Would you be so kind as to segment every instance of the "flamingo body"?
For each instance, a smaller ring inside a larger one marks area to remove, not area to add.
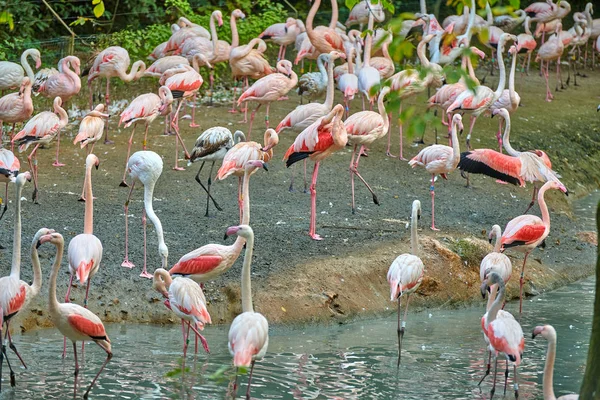
[[[268,321],[262,314],[255,312],[244,312],[236,317],[231,325],[228,336],[228,342],[229,350],[233,358],[233,364],[237,367],[249,367],[254,360],[263,358],[267,351],[269,339],[268,334]]]

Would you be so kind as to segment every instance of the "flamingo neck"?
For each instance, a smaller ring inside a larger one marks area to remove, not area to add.
[[[486,12],[487,22],[488,26],[493,26],[494,23],[493,16],[489,2],[486,2]]]
[[[505,297],[505,286],[504,281],[500,280],[501,281],[497,284],[491,286],[497,286],[498,290],[497,295],[493,302],[489,308],[487,314],[488,314],[487,321],[488,325],[495,320],[499,311],[502,307]]]
[[[420,10],[421,14],[427,14],[426,7],[426,1],[424,0],[420,0]]]
[[[327,87],[326,98],[324,104],[328,112],[332,109],[333,106],[334,94],[335,96],[334,89],[335,91],[333,74],[334,68],[334,64],[333,60],[329,60],[327,67]],[[352,69],[352,64],[351,57],[349,57],[348,62],[348,70],[350,74]]]
[[[31,94],[32,90],[32,82],[34,81],[30,81],[30,83],[26,85],[23,89],[22,94],[23,103],[26,104],[30,104],[32,108],[33,106]]]
[[[503,137],[503,145],[505,149],[510,156],[517,157],[522,153],[518,151],[511,147],[510,138],[511,122],[509,114],[508,116],[507,114],[505,119],[504,117],[505,125]]]
[[[243,179],[243,191],[242,195],[243,197],[242,220],[242,225],[249,225],[250,219],[250,208],[249,189],[249,185],[250,177],[251,173],[249,171],[245,171]],[[266,136],[264,142],[267,146],[267,140]]]
[[[321,75],[321,76],[324,80],[327,76],[327,69],[324,64],[323,58],[320,55],[317,59],[317,66]]]
[[[338,7],[337,0],[331,0],[332,10],[332,15],[331,20],[329,26],[329,28],[335,30],[337,26],[338,18]]]
[[[509,78],[509,96],[511,104],[514,108],[518,107],[518,103],[517,94],[515,90],[515,78],[516,64],[517,54],[515,51],[515,54],[512,54],[511,67]]]
[[[457,124],[453,124],[451,132],[452,139],[453,159],[453,165],[458,165],[458,164],[460,160],[460,151],[458,139],[457,134]]]
[[[384,104],[384,96],[380,94],[378,100],[377,104],[378,106],[378,111],[384,122],[383,130],[387,135],[387,133],[389,129],[389,120]]]
[[[35,75],[28,61],[28,57],[34,55],[34,50],[30,49],[22,53],[21,58],[21,63],[24,70],[32,83],[35,79]]]
[[[387,41],[383,43],[382,48],[383,57],[390,61],[393,62],[389,52],[389,46]]]
[[[542,219],[544,225],[546,229],[546,232],[548,232],[550,227],[550,218],[548,209],[544,196],[545,193],[548,188],[548,186],[544,185],[539,189],[538,196],[538,203],[541,211]]]
[[[417,231],[418,217],[418,213],[417,209],[413,209],[412,211],[411,220],[411,251],[412,255],[418,256],[418,235]]]
[[[556,353],[556,344],[557,346],[556,334],[552,334],[548,339],[547,337],[548,345],[544,370],[543,383],[543,392],[545,400],[556,400],[555,394],[553,388],[553,373],[555,361]]]
[[[49,310],[52,317],[59,314],[59,303],[56,294],[57,277],[59,272],[63,255],[64,245],[64,241],[62,240],[56,244],[56,254],[50,278],[49,295]]]
[[[13,245],[12,264],[10,276],[19,279],[20,275],[21,257],[21,223],[21,200],[23,184],[18,182],[16,185],[16,206],[15,213],[14,232]]]
[[[315,34],[314,35],[313,25],[313,21],[321,2],[321,0],[314,0],[314,2],[310,10],[309,11],[305,24],[306,32],[311,42],[317,38]]]
[[[501,250],[501,232],[499,226],[498,227],[494,227],[495,239],[494,252],[499,253]]]
[[[497,295],[497,291],[498,289],[497,285],[493,285],[490,287],[490,291],[488,295],[488,299],[486,307],[486,310],[489,312],[493,303],[495,300]]]
[[[373,13],[369,12],[368,27],[368,32],[365,41],[364,55],[363,64],[365,66],[369,66],[370,58],[371,58],[372,42],[373,38],[372,35],[374,24],[374,20]]]
[[[232,49],[239,46],[239,36],[237,28],[236,18],[234,14],[232,14],[230,18],[231,36],[232,34],[231,49]]]
[[[530,30],[530,18],[528,15],[525,19],[524,28],[526,34],[532,36],[533,36]]]
[[[253,249],[254,237],[252,232],[246,240],[246,248],[242,270],[242,282],[241,286],[242,298],[242,312],[254,312],[252,301],[251,284],[251,266]]]
[[[215,22],[214,19],[215,19],[214,15],[211,15],[209,25],[211,33],[211,37],[213,46],[213,53],[216,58],[218,47],[218,41]]]
[[[54,104],[54,111],[59,117],[59,124],[61,129],[65,127],[68,123],[68,115],[67,113],[62,106],[58,105],[59,104]]]
[[[145,71],[146,67],[144,62],[140,60],[138,60],[133,64],[129,73],[125,74],[125,73],[121,71],[120,76],[121,79],[125,82],[129,82],[133,80],[137,80],[142,76]]]
[[[85,188],[85,194],[86,198],[85,202],[84,225],[84,234],[93,234],[93,198],[91,178],[92,174],[91,172],[93,165],[93,164],[86,166]]]
[[[68,76],[69,79],[73,82],[74,86],[73,90],[77,92],[78,93],[81,88],[81,82],[80,78],[75,71],[70,68],[68,57],[67,58],[67,59],[63,61],[62,66],[63,73]]]
[[[144,186],[144,205],[147,216],[150,219],[154,226],[157,234],[158,239],[159,253],[161,248],[166,248],[166,245],[164,241],[164,234],[162,225],[160,220],[154,211],[153,206],[153,193],[155,184],[154,182],[150,182]],[[168,265],[163,257],[163,266]]]
[[[288,78],[288,86],[290,89],[290,90],[296,86],[298,82],[298,78],[297,74],[293,71],[292,70],[291,77]]]
[[[41,269],[37,247],[37,240],[32,244],[31,251],[31,256],[33,272],[33,282],[30,288],[29,296],[34,297],[38,294],[41,288],[42,284],[42,274]]]
[[[430,63],[427,57],[425,52],[425,48],[427,43],[423,40],[420,41],[417,47],[417,55],[423,67],[429,67]]]
[[[467,28],[465,34],[465,38],[466,36],[468,42],[469,44],[472,36],[472,31],[475,21],[475,17],[476,7],[475,0],[471,0],[471,7],[469,11],[469,16]]]
[[[500,78],[497,89],[494,94],[494,102],[501,96],[504,89],[506,85],[506,74],[502,51],[504,43],[505,42],[501,40],[498,44],[497,54],[497,58],[500,71]]]

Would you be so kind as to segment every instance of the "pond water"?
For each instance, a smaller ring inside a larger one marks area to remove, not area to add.
[[[252,398],[271,399],[454,399],[489,398],[491,379],[487,379],[479,390],[477,383],[484,372],[484,343],[480,327],[484,304],[480,307],[456,310],[432,310],[409,314],[400,369],[396,368],[397,346],[395,315],[326,326],[310,325],[295,327],[271,326],[269,351],[264,359],[256,364],[252,388]],[[192,341],[188,354],[185,373],[181,373],[182,343],[180,326],[114,324],[106,326],[113,345],[114,356],[89,398],[148,399],[230,399],[234,372],[227,348],[227,326],[207,327],[204,332],[211,348],[211,355],[201,352],[194,358]],[[541,398],[543,362],[547,343],[540,337],[531,341],[531,331],[535,325],[552,324],[558,332],[558,349],[555,374],[556,395],[579,391],[588,348],[593,310],[594,280],[590,278],[525,301],[522,324],[526,339],[524,359],[520,369],[520,398]],[[73,358],[70,350],[66,360],[61,360],[62,338],[55,329],[45,329],[14,336],[15,343],[29,365],[28,371],[20,368],[17,373],[17,388],[11,389],[5,372],[0,399],[65,399],[73,396]],[[105,353],[92,343],[86,346],[85,359],[81,364],[79,398],[103,361]],[[238,399],[245,394],[247,376],[239,376]],[[502,396],[502,361],[499,365],[497,398]],[[518,301],[506,304],[506,310],[518,313]],[[506,398],[512,398],[512,369]],[[17,359],[9,352],[14,366]]]

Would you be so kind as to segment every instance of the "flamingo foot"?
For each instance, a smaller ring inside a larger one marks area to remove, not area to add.
[[[153,277],[153,275],[149,274],[147,271],[143,271],[140,275],[140,277],[149,278],[147,279],[152,279]]]
[[[407,161],[409,160],[403,157],[399,157],[397,158],[401,161]]]
[[[65,166],[65,164],[55,161],[54,161],[52,165],[52,166],[56,167],[60,167]]]
[[[238,113],[238,110],[234,109],[230,109],[229,111],[228,109],[228,112],[233,114]]]
[[[87,200],[83,197],[81,197],[77,200],[80,202],[84,202]]]
[[[118,185],[121,187],[128,187],[128,184],[124,181],[120,181],[122,182]]]
[[[124,267],[131,269],[135,267],[135,265],[128,260],[127,259],[122,262],[121,266]]]
[[[104,142],[105,145],[110,145],[114,144],[114,141],[106,139]]]
[[[431,227],[431,230],[436,231],[440,231],[440,229],[436,228],[433,224]]]
[[[388,151],[386,152],[386,156],[393,158],[397,158],[398,157],[392,154]]]
[[[497,178],[496,183],[500,184],[504,184],[505,185],[508,183],[506,182],[498,179]]]
[[[190,123],[189,127],[191,128],[195,128],[200,127],[200,125],[195,123]]]
[[[171,168],[176,171],[183,171],[186,169],[182,167],[178,167],[178,166],[176,167]]]
[[[315,240],[320,241],[324,239],[319,235],[315,233],[310,235],[313,240]]]
[[[201,335],[200,334],[199,338],[204,349],[206,353],[210,354],[210,350],[207,342],[205,338]]]

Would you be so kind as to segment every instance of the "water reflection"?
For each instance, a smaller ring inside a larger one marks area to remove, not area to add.
[[[396,369],[397,344],[395,316],[328,326],[305,326],[301,328],[272,327],[268,355],[255,366],[252,393],[255,398],[272,399],[457,399],[488,398],[492,380],[489,376],[479,391],[477,383],[484,373],[486,365],[480,322],[484,304],[479,308],[460,310],[435,310],[411,314],[407,334],[404,339],[401,370]],[[106,326],[113,345],[114,355],[89,398],[148,399],[229,399],[235,377],[227,348],[227,327],[208,327],[205,331],[212,352],[209,356],[201,352],[194,358],[188,354],[185,373],[181,375],[181,334],[179,325],[164,326],[116,324]],[[524,307],[523,324],[526,340],[524,360],[520,368],[520,398],[540,398],[544,355],[547,343],[544,339],[530,340],[530,333],[534,326],[550,322],[558,331],[558,349],[554,383],[557,396],[578,391],[583,373],[591,326],[594,282],[589,279],[527,301]],[[15,342],[29,364],[29,370],[19,369],[17,373],[17,387],[11,390],[5,377],[0,399],[63,399],[72,397],[74,364],[71,351],[65,361],[61,360],[62,337],[55,329],[46,329],[15,336]],[[80,397],[104,359],[104,353],[91,343],[86,351],[80,374]],[[499,361],[497,394],[502,394],[504,361]],[[247,377],[239,376],[238,399],[245,394]],[[506,398],[513,398],[511,368]],[[514,312],[519,303],[508,303],[507,310]]]

